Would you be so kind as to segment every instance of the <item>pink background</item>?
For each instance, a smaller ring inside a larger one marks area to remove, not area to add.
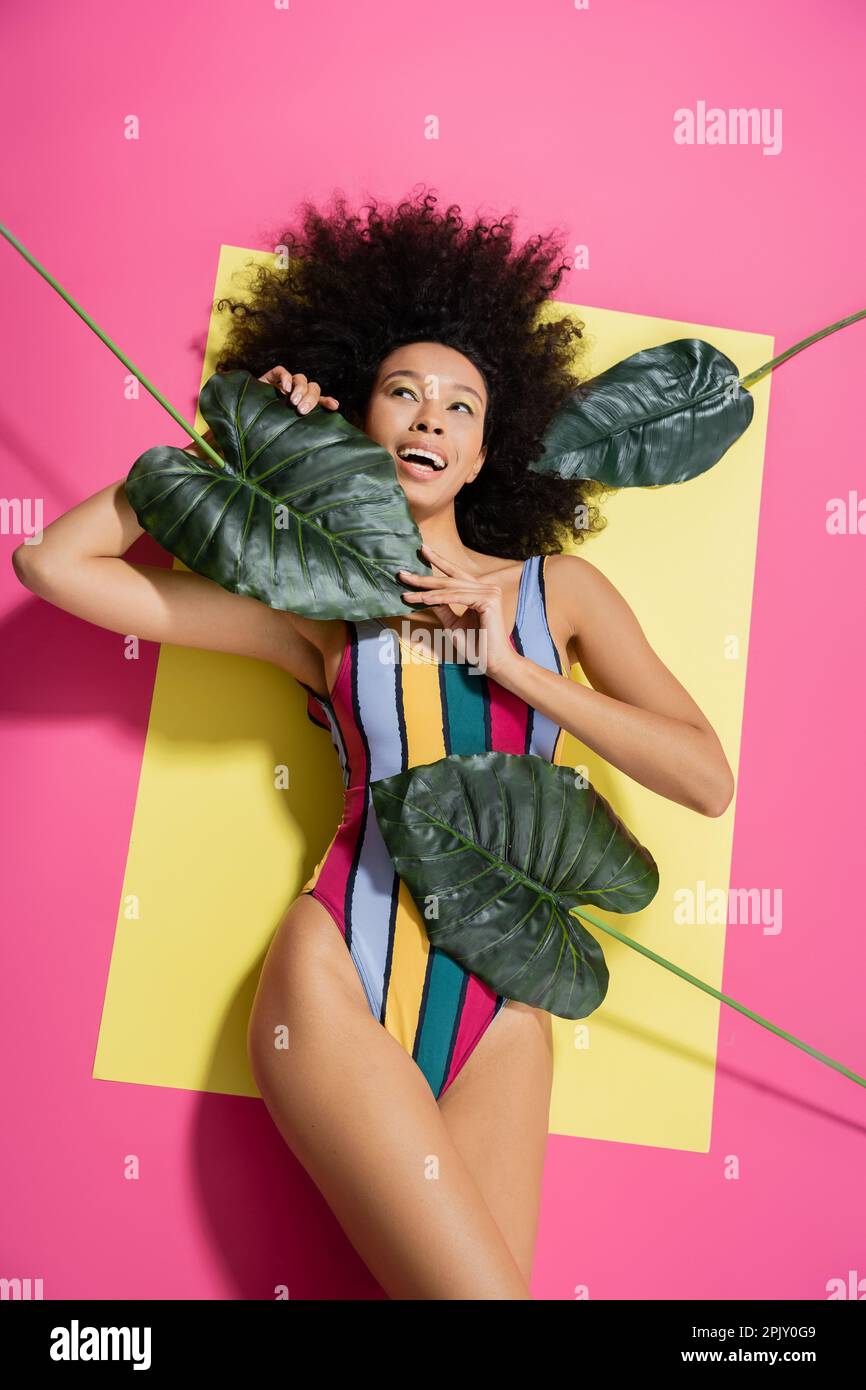
[[[567,275],[557,297],[589,305],[776,334],[777,350],[864,305],[863,73],[866,8],[856,0],[730,0],[723,8],[681,0],[522,4],[292,1],[289,11],[233,0],[124,6],[88,0],[73,7],[22,0],[5,8],[0,38],[14,58],[2,89],[4,222],[188,418],[192,418],[220,242],[263,247],[303,196],[401,196],[422,179],[469,212],[518,210],[522,235],[557,225],[590,248],[591,270]],[[118,639],[27,594],[7,561],[21,537],[2,534],[3,772],[2,1137],[0,1275],[44,1278],[46,1297],[270,1298],[281,1281],[295,1298],[381,1297],[314,1187],[283,1144],[261,1101],[97,1081],[91,1074],[158,651],[119,663]],[[866,323],[849,328],[777,371],[772,385],[731,884],[783,889],[784,927],[778,938],[736,924],[729,929],[724,990],[864,1074],[862,811],[866,536],[828,536],[827,499],[865,493],[862,418]],[[539,1299],[571,1299],[578,1284],[598,1298],[825,1298],[828,1279],[866,1276],[862,1179],[866,1150],[863,1089],[723,1007],[711,1153],[706,1155],[551,1137],[533,1291]],[[2,495],[44,497],[45,522],[126,473],[139,453],[166,434],[166,416],[152,399],[123,400],[123,367],[6,242],[1,244],[3,303]],[[766,157],[758,146],[675,146],[673,111],[707,105],[783,108],[783,152]],[[122,1180],[123,1154],[142,1155],[142,1181]],[[130,558],[168,561],[146,536]],[[122,138],[127,115],[141,118],[141,140]],[[424,117],[439,115],[440,140],[424,140]],[[727,1156],[739,1156],[740,1180],[724,1179]]]

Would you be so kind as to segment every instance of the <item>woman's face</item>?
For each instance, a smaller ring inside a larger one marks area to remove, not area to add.
[[[398,347],[381,362],[368,402],[363,428],[374,441],[389,450],[395,460],[398,477],[416,522],[447,507],[461,487],[478,475],[486,454],[482,439],[488,396],[483,376],[467,357],[454,349],[437,342],[420,342]],[[411,450],[424,450],[437,455],[437,459],[411,456]]]

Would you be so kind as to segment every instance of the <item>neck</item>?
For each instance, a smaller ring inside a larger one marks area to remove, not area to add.
[[[468,552],[459,535],[452,503],[448,508],[416,523],[424,542],[440,552],[444,556],[459,562]]]

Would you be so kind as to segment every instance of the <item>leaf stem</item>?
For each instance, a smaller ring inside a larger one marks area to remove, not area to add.
[[[581,908],[571,910],[571,914],[582,918],[706,992],[807,1053],[866,1088],[866,1079],[778,1027],[730,997],[710,986],[640,943]]]
[[[749,388],[766,374],[785,361],[820,339],[827,336],[856,321],[866,317],[866,308],[846,317],[823,329],[818,331],[789,348],[767,363],[739,379],[739,386]]]
[[[23,245],[5,225],[0,222],[0,232],[24,258],[55,290],[85,322],[100,339],[124,364],[136,377],[146,389],[200,447],[210,459],[224,469],[225,461],[185,419],[103,331]]]

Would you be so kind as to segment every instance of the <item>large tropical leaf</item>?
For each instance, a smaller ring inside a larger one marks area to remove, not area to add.
[[[316,619],[385,617],[416,610],[400,598],[405,585],[395,578],[399,568],[430,574],[432,569],[419,557],[421,537],[410,514],[391,454],[335,412],[317,406],[305,417],[286,404],[275,388],[240,370],[212,376],[201,391],[200,404],[225,465],[222,469],[173,446],[151,447],[135,461],[126,481],[126,494],[141,526],[184,564],[236,593],[257,598],[273,607]]]
[[[591,785],[578,787],[573,769],[552,765],[536,756],[489,752],[472,755],[453,755],[371,783],[373,804],[386,846],[424,921],[430,942],[500,993],[568,1019],[584,1018],[603,1002],[609,981],[602,947],[569,911],[588,903],[616,912],[634,913],[644,907],[658,890],[658,871],[651,854],[639,844],[606,801]]]
[[[533,471],[569,478],[595,479],[610,487],[665,485],[695,477],[711,468],[752,422],[754,399],[740,382],[738,369],[728,357],[701,339],[682,339],[638,352],[577,387],[558,410],[545,434],[543,455],[529,465]]]
[[[577,387],[555,415],[545,434],[543,456],[529,464],[533,471],[577,479],[594,479],[610,487],[665,485],[685,481],[709,470],[745,430],[753,417],[754,403],[749,388],[812,344],[866,317],[863,309],[809,335],[748,374],[741,375],[733,362],[709,343],[696,339],[683,339],[639,352]]]

